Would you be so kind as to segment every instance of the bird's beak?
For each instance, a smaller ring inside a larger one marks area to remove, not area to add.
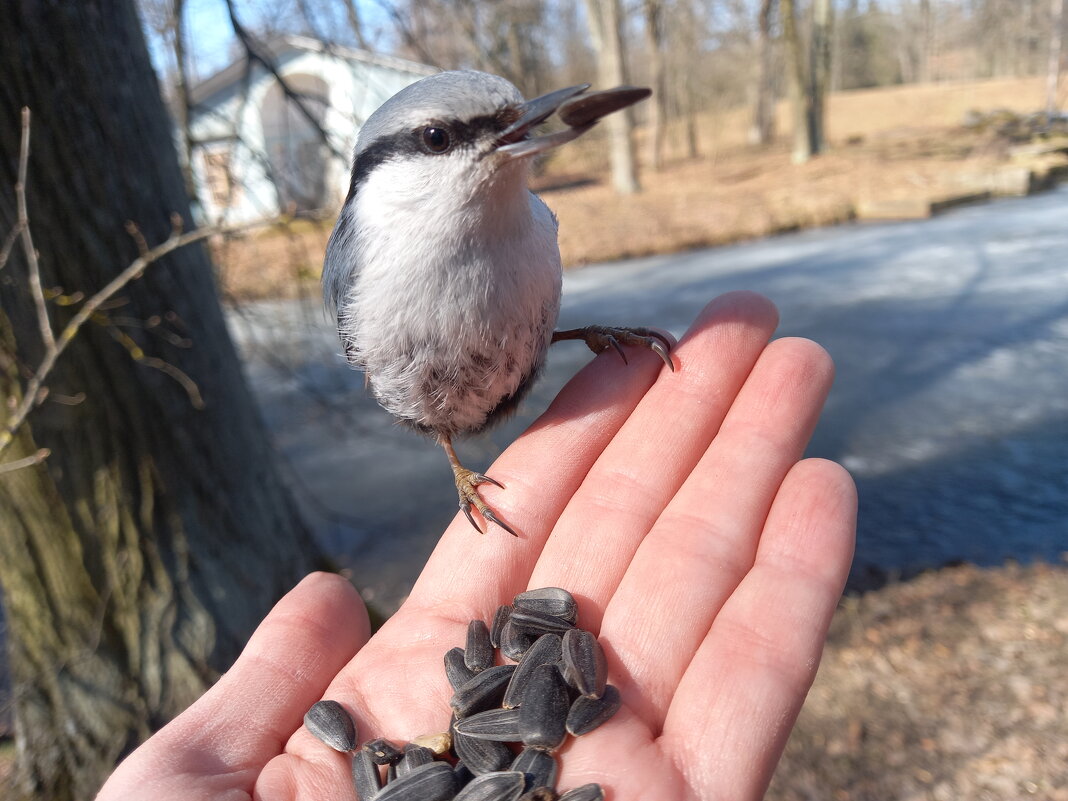
[[[602,117],[651,96],[651,90],[646,88],[624,87],[588,93],[589,84],[581,84],[552,92],[526,102],[517,107],[520,116],[499,135],[495,151],[511,158],[531,156],[573,140],[587,131]],[[529,136],[531,130],[557,112],[567,127],[561,131],[533,138]]]

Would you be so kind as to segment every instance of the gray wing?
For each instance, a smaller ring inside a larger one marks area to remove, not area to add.
[[[350,203],[346,203],[343,207],[328,242],[326,250],[321,281],[325,307],[333,315],[337,315],[346,294],[358,276],[358,264],[354,240],[355,232]]]

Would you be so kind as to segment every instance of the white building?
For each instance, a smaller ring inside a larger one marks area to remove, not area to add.
[[[191,89],[190,129],[193,144],[192,163],[203,221],[249,222],[275,215],[339,205],[348,190],[352,148],[361,125],[380,104],[405,86],[438,70],[423,64],[327,44],[307,37],[283,36],[267,45],[276,71],[319,125],[313,125],[268,68],[243,57]]]

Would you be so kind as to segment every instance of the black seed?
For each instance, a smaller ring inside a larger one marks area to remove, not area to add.
[[[455,691],[450,704],[458,717],[464,717],[499,706],[508,683],[515,669],[515,664],[491,667],[479,673]]]
[[[566,737],[565,723],[567,719],[570,701],[564,680],[555,664],[541,664],[532,670],[521,700],[519,726],[522,741],[525,746],[546,749],[556,749]]]
[[[369,753],[373,762],[377,765],[382,765],[393,764],[400,760],[405,754],[387,740],[379,738],[374,740],[369,741],[363,745],[363,750]]]
[[[491,645],[495,648],[501,647],[501,634],[504,626],[513,610],[512,605],[502,605],[496,610],[490,631],[490,637]]]
[[[590,783],[570,790],[559,797],[558,801],[604,801],[604,792],[600,785],[596,783]]]
[[[374,760],[371,752],[364,748],[355,754],[352,761],[351,770],[354,787],[358,801],[370,801],[375,798],[381,789],[381,778],[379,769]]]
[[[537,635],[532,634],[514,625],[510,616],[508,620],[504,625],[500,637],[500,648],[504,656],[515,661],[519,661],[537,638]]]
[[[562,658],[564,676],[570,684],[578,690],[580,694],[593,698],[598,698],[603,694],[607,676],[607,667],[603,650],[592,633],[577,629],[573,629],[565,633],[562,642]]]
[[[510,770],[521,772],[525,776],[524,793],[539,787],[554,787],[557,775],[557,765],[554,756],[548,752],[534,748],[524,748],[511,764]]]
[[[513,612],[509,621],[510,625],[536,638],[544,633],[553,632],[561,635],[568,630],[574,628],[574,624],[562,618],[538,611],[517,608]]]
[[[434,754],[430,749],[409,743],[404,749],[404,754],[402,759],[396,763],[396,775],[398,778],[412,772],[416,768],[434,761]]]
[[[518,801],[558,801],[558,796],[556,792],[553,788],[543,786],[534,789],[521,795]]]
[[[466,736],[487,740],[494,740],[504,742],[515,742],[520,739],[519,728],[519,709],[494,709],[482,712],[457,721],[454,725],[454,731]]]
[[[447,678],[454,690],[458,689],[473,678],[477,671],[473,670],[466,665],[464,648],[455,647],[446,652],[444,659],[445,670]]]
[[[516,801],[523,791],[524,779],[522,773],[506,771],[483,774],[475,778],[455,797],[455,801]]]
[[[471,670],[479,672],[493,665],[494,657],[493,648],[491,644],[489,632],[484,622],[480,620],[472,620],[469,624],[467,633],[465,651],[465,664]]]
[[[456,794],[452,768],[447,762],[435,761],[418,767],[389,783],[374,797],[374,801],[451,801]]]
[[[355,750],[357,746],[356,726],[351,716],[337,701],[323,700],[314,704],[304,716],[304,725],[316,737],[335,750],[345,752]]]
[[[506,708],[518,707],[522,700],[522,695],[528,683],[530,675],[534,668],[543,664],[553,664],[561,660],[562,650],[561,638],[557,634],[549,633],[542,636],[525,652],[510,681],[503,698],[502,705]]]
[[[473,779],[475,775],[467,765],[462,760],[458,760],[454,766],[453,770],[455,785],[458,790],[462,789]]]
[[[479,775],[502,770],[508,766],[514,758],[514,754],[505,743],[497,741],[481,740],[454,732],[453,741],[453,749],[458,757],[475,775]]]
[[[621,699],[618,689],[609,684],[605,688],[604,694],[598,699],[592,699],[581,695],[572,705],[566,719],[566,727],[568,732],[575,736],[580,736],[593,730],[613,716],[618,710],[621,704]]]
[[[560,588],[549,587],[525,592],[515,596],[513,603],[515,608],[548,614],[565,620],[573,624],[577,618],[577,605],[573,596],[568,592]]]

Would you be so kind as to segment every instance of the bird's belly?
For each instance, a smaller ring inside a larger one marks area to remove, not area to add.
[[[536,308],[476,323],[467,316],[452,321],[435,318],[405,322],[403,313],[397,316],[398,325],[391,333],[378,329],[375,342],[362,350],[362,365],[377,401],[399,420],[425,432],[445,437],[476,432],[515,407],[537,376],[544,361],[556,319],[558,301],[552,297]]]

